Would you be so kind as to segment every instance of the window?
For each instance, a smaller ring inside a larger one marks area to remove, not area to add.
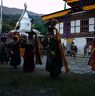
[[[71,33],[80,33],[80,20],[74,20],[76,21],[71,21]]]
[[[81,31],[84,32],[88,32],[88,25],[89,25],[88,21],[89,23],[88,19],[85,19],[81,20]]]
[[[95,31],[95,27],[94,29],[95,25],[95,18],[89,18],[89,32],[94,32]]]
[[[74,21],[71,21],[71,33],[74,33],[74,29],[75,23]]]
[[[60,34],[63,34],[64,30],[64,23],[62,21],[59,25],[59,30]]]

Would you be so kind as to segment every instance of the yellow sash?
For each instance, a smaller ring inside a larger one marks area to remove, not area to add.
[[[20,48],[20,54],[23,58],[24,56],[25,48]]]
[[[59,43],[58,42],[60,50],[62,58],[62,62],[63,62],[65,68],[65,72],[69,72],[68,62],[67,61],[64,53],[64,49],[62,47],[61,41],[61,37],[57,29],[56,30],[56,37]]]

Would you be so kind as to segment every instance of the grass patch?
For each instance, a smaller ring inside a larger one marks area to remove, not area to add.
[[[44,71],[41,72],[25,73],[21,70],[17,70],[11,69],[7,67],[0,66],[0,96],[95,96],[95,76],[93,75],[83,75],[70,73],[68,74],[62,73],[59,79],[56,80],[50,79],[48,73],[43,75]]]

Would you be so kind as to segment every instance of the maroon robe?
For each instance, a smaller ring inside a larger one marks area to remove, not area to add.
[[[24,57],[24,61],[23,70],[26,72],[33,72],[35,68],[34,59],[34,46],[33,42],[29,43],[26,42],[24,45],[25,50]]]

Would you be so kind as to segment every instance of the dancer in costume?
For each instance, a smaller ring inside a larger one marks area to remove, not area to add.
[[[5,36],[1,37],[0,42],[0,63],[5,64],[7,64],[9,59],[7,48],[7,44],[6,43],[7,37],[3,37]]]
[[[26,72],[33,72],[35,68],[34,58],[34,54],[35,44],[33,36],[36,35],[32,32],[28,32],[28,40],[27,38],[26,43],[25,41],[22,45],[23,48],[25,48],[24,55],[24,59],[23,70]]]
[[[10,46],[10,56],[11,60],[10,61],[10,65],[14,67],[16,69],[18,65],[20,65],[21,60],[20,51],[19,45],[20,43],[20,39],[19,41],[17,36],[14,36],[13,39],[13,41],[11,45]]]
[[[51,21],[47,23],[48,33],[48,41],[47,50],[47,54],[46,69],[49,73],[50,71],[50,75],[52,78],[56,78],[60,75],[62,66],[62,58],[60,50],[58,43],[58,41],[56,37],[56,34],[54,34],[54,29],[56,28],[54,28],[56,24],[56,22],[53,22]]]
[[[92,45],[92,51],[91,58],[89,60],[89,65],[91,65],[93,71],[94,70],[95,72],[95,40],[94,38]]]

